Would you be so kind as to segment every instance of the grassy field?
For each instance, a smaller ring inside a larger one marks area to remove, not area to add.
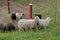
[[[28,7],[29,6],[29,2],[33,3],[33,15],[36,14],[42,14],[42,18],[46,18],[48,16],[52,18],[52,20],[49,25],[48,28],[49,29],[43,30],[45,29],[40,29],[35,31],[31,30],[23,32],[22,31],[18,32],[20,31],[16,31],[8,32],[8,33],[0,31],[0,40],[60,40],[60,0],[57,0],[57,10],[54,9],[56,9],[55,6],[56,6],[55,2],[56,4],[55,0],[17,0],[19,1],[15,0],[10,0],[20,4]],[[7,21],[11,21],[9,15],[10,14],[6,14],[8,13],[4,10],[8,10],[4,7],[3,6],[1,10],[0,8],[0,12],[2,12],[4,16],[5,20],[4,18],[4,22]],[[19,21],[15,21],[14,23],[16,27],[17,26],[17,22]],[[55,12],[56,14],[56,23],[55,20]]]

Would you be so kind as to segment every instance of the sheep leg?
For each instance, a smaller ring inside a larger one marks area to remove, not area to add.
[[[38,27],[36,26],[32,29],[34,30],[38,30]]]
[[[19,27],[19,32],[21,30]]]
[[[20,30],[25,31],[25,29],[23,28],[19,28],[19,31],[22,31]]]
[[[4,33],[6,30],[5,26],[3,29]]]
[[[36,25],[36,30],[38,30],[38,27]]]
[[[26,31],[24,27],[23,30],[24,31]]]
[[[35,27],[31,28],[34,30],[35,30]]]

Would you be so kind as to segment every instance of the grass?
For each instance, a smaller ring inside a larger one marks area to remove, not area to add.
[[[48,16],[52,18],[52,21],[50,23],[48,27],[48,29],[44,30],[44,29],[40,29],[36,31],[30,30],[25,32],[22,32],[20,31],[20,32],[19,31],[16,31],[14,32],[13,30],[12,32],[8,32],[7,34],[6,32],[2,32],[2,31],[0,31],[0,40],[60,40],[60,0],[57,0],[58,3],[57,3],[57,11],[55,11],[55,0],[40,0],[40,1],[39,0],[36,0],[34,1],[34,0],[21,0],[21,1],[19,0],[17,1],[17,0],[10,0],[25,6],[28,6],[29,2],[32,2],[33,3],[33,16],[34,14],[38,13],[38,14],[42,14],[42,18],[46,18]],[[7,14],[7,12],[4,11],[7,10],[6,8],[0,9],[0,12],[2,12],[4,16],[5,19],[4,21],[11,21],[9,15]],[[55,26],[55,12],[57,12],[56,14],[58,14],[56,15],[56,26]],[[19,21],[13,22],[17,26],[17,23]],[[32,1],[33,1],[33,2]]]

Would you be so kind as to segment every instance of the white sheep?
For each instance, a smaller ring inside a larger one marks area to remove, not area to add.
[[[19,19],[21,19],[23,16],[23,14],[21,13],[16,13],[16,17]]]
[[[37,21],[38,21],[40,26],[43,26],[46,30],[46,28],[49,24],[51,20],[51,19],[52,18],[48,17],[45,19],[41,19],[38,17]]]
[[[37,24],[36,20],[37,22],[37,17],[33,18],[35,19],[23,19],[19,20],[18,24],[19,30],[24,30],[33,29],[37,28]]]

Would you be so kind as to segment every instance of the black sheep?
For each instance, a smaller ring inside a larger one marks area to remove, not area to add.
[[[4,32],[7,31],[13,31],[11,30],[15,31],[15,26],[11,23],[9,22],[5,24],[0,24],[0,29],[4,31]]]
[[[5,27],[7,31],[11,31],[11,30],[15,31],[15,26],[11,23],[10,22],[5,25],[7,27]]]

